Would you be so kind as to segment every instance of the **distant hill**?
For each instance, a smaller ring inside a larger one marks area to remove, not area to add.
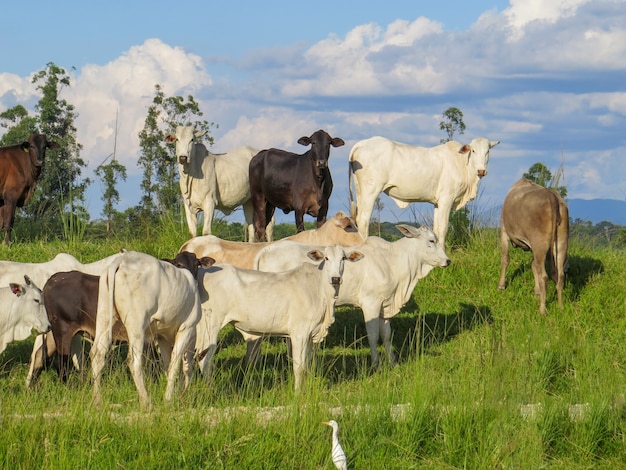
[[[626,226],[626,200],[602,199],[593,199],[589,200],[579,199],[567,199],[570,218],[574,220],[578,219],[591,221],[594,225],[603,221],[607,221],[617,225],[622,225]]]

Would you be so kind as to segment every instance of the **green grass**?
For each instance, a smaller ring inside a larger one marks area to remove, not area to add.
[[[339,422],[341,440],[351,468],[361,469],[626,468],[625,422],[626,412],[626,302],[626,252],[603,248],[589,249],[574,242],[570,248],[570,269],[564,294],[564,310],[557,308],[553,283],[549,284],[547,317],[539,316],[528,252],[512,251],[505,292],[498,291],[499,245],[494,230],[475,235],[467,248],[448,252],[453,264],[445,269],[436,269],[417,285],[412,300],[393,321],[394,345],[400,364],[389,368],[381,346],[382,369],[372,373],[363,318],[357,309],[340,307],[327,339],[319,346],[304,392],[296,395],[283,339],[265,340],[262,363],[246,372],[243,366],[245,348],[238,334],[229,327],[222,332],[215,373],[209,384],[196,375],[190,388],[169,404],[163,402],[164,374],[148,373],[147,383],[155,408],[150,412],[141,412],[137,394],[121,352],[113,356],[103,378],[103,406],[91,406],[91,382],[74,372],[66,384],[59,383],[53,370],[45,371],[33,391],[24,388],[32,340],[12,344],[0,357],[0,463],[3,468],[266,468],[334,469],[330,456],[331,429],[320,422],[333,418]],[[122,246],[162,257],[172,257],[186,238],[185,229],[173,223],[157,230],[147,239],[73,243],[71,250],[61,242],[20,244],[0,248],[0,259],[43,262],[63,250],[87,263],[115,253]]]

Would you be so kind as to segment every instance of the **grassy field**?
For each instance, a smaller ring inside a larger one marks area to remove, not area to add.
[[[32,340],[12,344],[0,357],[0,462],[3,468],[109,468],[142,469],[160,468],[331,469],[331,429],[321,422],[333,418],[339,422],[341,441],[353,469],[625,468],[626,354],[625,252],[571,242],[570,269],[564,296],[564,310],[557,309],[553,283],[549,283],[548,316],[539,316],[528,252],[513,250],[504,293],[497,290],[500,245],[494,230],[475,234],[468,248],[448,251],[452,266],[435,270],[417,285],[412,300],[392,322],[400,365],[372,372],[363,319],[358,309],[340,308],[327,340],[319,346],[304,392],[296,395],[283,339],[266,340],[262,364],[249,371],[243,371],[244,345],[235,330],[223,331],[214,376],[209,385],[198,375],[189,390],[164,404],[165,377],[154,370],[147,381],[155,409],[141,412],[136,390],[124,361],[123,348],[113,355],[103,380],[103,407],[92,407],[90,380],[74,373],[66,384],[59,383],[53,370],[45,372],[33,390],[24,389]],[[21,261],[46,261],[62,250],[86,263],[114,253],[122,246],[162,257],[172,257],[185,239],[184,227],[165,227],[141,241],[14,244],[11,248],[0,247],[0,258]]]

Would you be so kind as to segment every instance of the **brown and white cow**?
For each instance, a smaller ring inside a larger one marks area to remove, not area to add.
[[[56,142],[48,141],[45,134],[31,134],[28,140],[20,144],[0,148],[0,228],[5,230],[4,244],[10,244],[10,236],[14,221],[16,208],[25,206],[31,198],[42,170],[44,163],[46,149],[56,150],[59,146]]]
[[[351,212],[363,237],[367,239],[370,220],[376,199],[383,192],[393,199],[400,208],[406,208],[410,202],[429,202],[434,205],[433,230],[444,248],[450,211],[460,209],[476,197],[479,181],[486,175],[490,149],[497,145],[500,141],[490,141],[484,138],[475,138],[468,144],[463,145],[453,141],[434,147],[421,147],[392,141],[386,138],[377,136],[356,143],[351,150],[349,160],[349,183],[351,206]],[[356,203],[353,202],[352,187],[352,178],[354,178],[356,193]]]
[[[500,223],[501,259],[501,272],[497,288],[504,291],[506,271],[509,262],[509,242],[514,247],[533,252],[532,269],[535,283],[534,292],[540,298],[540,313],[546,315],[546,291],[548,278],[545,265],[549,259],[552,280],[556,283],[558,303],[561,308],[567,258],[569,230],[569,217],[567,205],[556,191],[541,186],[525,178],[521,178],[511,187],[504,200]]]
[[[132,251],[128,251],[115,261],[100,276],[95,339],[90,353],[94,386],[94,401],[98,404],[101,400],[101,378],[106,355],[112,345],[114,324],[119,321],[125,326],[129,340],[129,367],[139,394],[142,407],[150,407],[150,400],[144,381],[142,367],[142,355],[145,343],[157,341],[167,373],[166,401],[171,400],[175,384],[182,366],[185,389],[189,384],[193,370],[193,358],[197,324],[201,316],[201,310],[196,278],[190,270],[177,267],[169,262],[157,259],[147,254]]]
[[[191,251],[199,258],[206,257],[212,257],[216,263],[228,263],[240,268],[253,269],[255,258],[261,249],[272,243],[262,242],[252,244],[248,243],[224,240],[214,236],[199,236],[185,242],[179,251]],[[338,212],[335,216],[329,219],[318,229],[306,230],[282,239],[303,243],[327,246],[336,244],[344,246],[352,246],[364,242],[353,221],[342,212]]]
[[[312,147],[302,155],[275,148],[260,151],[251,159],[249,167],[249,176],[256,241],[265,241],[266,228],[276,208],[282,209],[284,213],[295,211],[295,222],[298,233],[304,230],[304,213],[317,218],[318,228],[325,222],[328,209],[328,200],[332,191],[332,180],[328,164],[330,148],[344,145],[344,141],[337,137],[333,138],[323,130],[318,130],[309,137],[303,136],[297,142],[303,145]]]

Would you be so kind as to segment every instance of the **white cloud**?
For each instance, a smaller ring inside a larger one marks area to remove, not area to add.
[[[508,20],[508,24],[512,27],[512,39],[518,39],[522,37],[524,33],[524,28],[530,23],[537,21],[542,21],[548,23],[553,23],[560,19],[573,16],[576,12],[579,6],[584,5],[592,0],[510,0],[511,6],[503,12],[503,16]]]

